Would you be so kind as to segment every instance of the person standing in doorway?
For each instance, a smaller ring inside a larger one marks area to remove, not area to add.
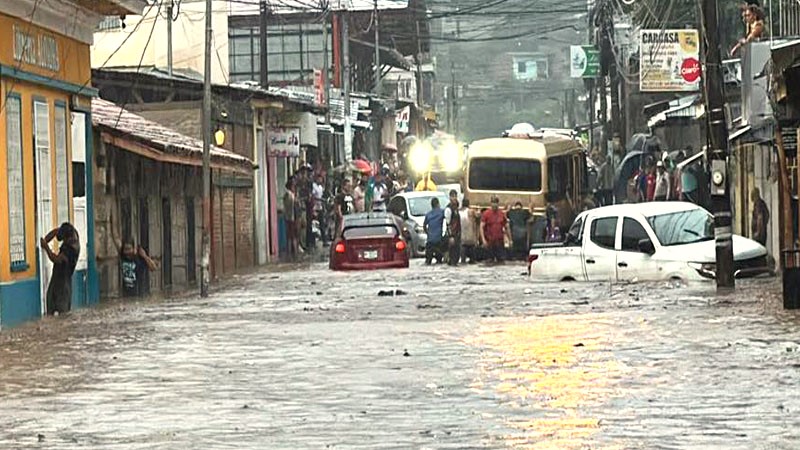
[[[503,211],[499,209],[499,198],[494,195],[491,199],[491,208],[484,211],[481,217],[480,232],[481,241],[489,254],[490,261],[498,263],[502,263],[505,246],[505,238],[511,239],[506,215]]]
[[[448,228],[448,264],[452,266],[457,266],[461,258],[462,231],[459,207],[458,194],[456,190],[450,190],[449,195],[449,204],[445,213],[445,216]]]
[[[150,291],[149,287],[149,272],[153,272],[157,269],[157,265],[150,257],[144,248],[136,245],[132,237],[126,237],[124,243],[120,240],[114,220],[114,215],[112,212],[111,217],[111,234],[115,245],[119,252],[120,262],[120,278],[122,297],[140,297],[149,295]]]
[[[430,265],[434,257],[440,265],[443,260],[443,256],[441,248],[442,244],[444,227],[445,216],[444,212],[441,208],[438,198],[435,197],[431,199],[431,210],[425,216],[423,227],[427,237],[425,251],[425,264]]]
[[[766,246],[767,240],[767,234],[770,215],[768,207],[765,201],[761,197],[759,188],[754,188],[751,193],[751,199],[753,203],[753,209],[751,225],[751,233],[752,239],[760,243],[762,246]]]
[[[51,315],[65,314],[71,310],[72,288],[72,278],[79,257],[80,247],[78,232],[71,223],[64,222],[61,226],[51,231],[40,240],[40,245],[53,265],[52,273],[46,293],[46,314]],[[61,244],[58,255],[51,249],[50,242],[56,238]]]

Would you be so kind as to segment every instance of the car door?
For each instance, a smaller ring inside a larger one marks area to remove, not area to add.
[[[583,260],[584,272],[587,281],[616,281],[617,250],[616,244],[618,232],[619,216],[612,216],[594,217],[588,225],[588,232],[584,232]]]
[[[654,255],[640,250],[640,240],[648,240],[652,246],[654,239],[650,236],[645,225],[637,219],[632,217],[623,217],[622,231],[619,250],[617,254],[617,281],[630,282],[640,280],[657,280],[661,278],[659,264]]]

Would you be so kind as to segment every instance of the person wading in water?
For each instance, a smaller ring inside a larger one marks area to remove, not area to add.
[[[40,241],[41,248],[46,252],[49,259],[53,264],[53,268],[46,295],[46,314],[51,315],[63,314],[70,311],[72,294],[72,277],[79,257],[80,249],[78,232],[71,223],[64,222],[61,226],[51,231],[44,237]],[[55,239],[62,243],[57,254],[50,248],[50,242]]]

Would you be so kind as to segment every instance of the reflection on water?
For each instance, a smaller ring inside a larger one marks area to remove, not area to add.
[[[602,406],[615,396],[615,386],[626,373],[626,366],[613,358],[609,336],[612,331],[595,315],[580,316],[557,316],[494,320],[487,322],[480,327],[476,335],[467,338],[467,343],[483,349],[482,357],[478,364],[478,377],[471,386],[477,393],[495,395],[501,404],[508,408],[508,416],[503,418],[505,425],[514,431],[503,439],[507,444],[516,448],[555,449],[578,448],[586,446],[586,439],[596,433],[600,426],[600,417],[592,413],[592,408]]]

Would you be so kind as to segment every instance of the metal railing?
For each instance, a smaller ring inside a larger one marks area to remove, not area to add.
[[[800,36],[800,2],[797,0],[770,0],[765,6],[767,10],[767,16],[772,17],[773,21],[771,26],[768,22],[767,26],[774,37]]]

